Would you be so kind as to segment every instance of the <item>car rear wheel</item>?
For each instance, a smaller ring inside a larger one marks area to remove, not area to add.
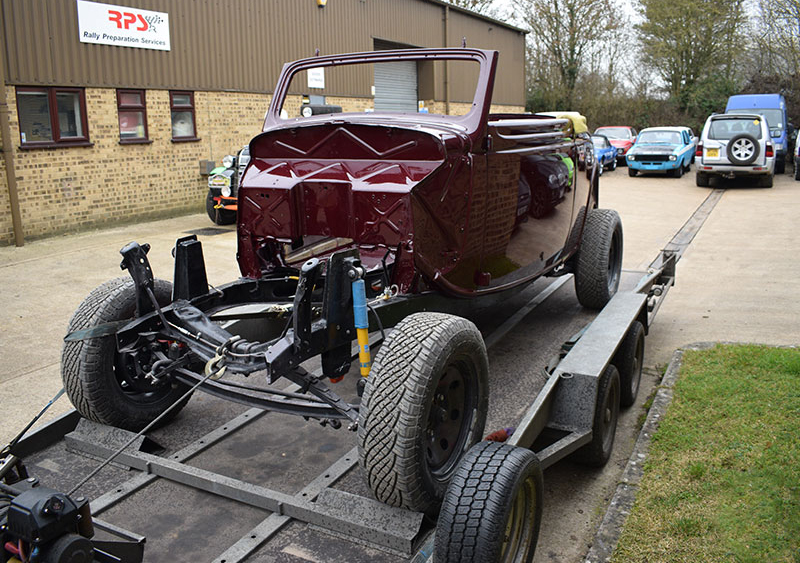
[[[696,185],[699,187],[708,187],[710,178],[706,173],[696,172]]]
[[[580,303],[587,308],[600,309],[605,306],[618,289],[621,269],[623,246],[622,226],[618,213],[609,209],[593,209],[588,214],[584,228],[579,249],[576,257],[575,276],[576,295]]]
[[[441,313],[417,313],[407,317],[398,324],[380,348],[365,386],[359,414],[358,437],[359,460],[369,486],[378,500],[391,505],[433,514],[444,496],[464,454],[482,438],[488,409],[488,359],[482,336],[473,323],[465,319]]]
[[[773,175],[765,175],[767,176],[763,176],[760,180],[760,186],[763,187],[767,188],[771,188],[773,187],[774,177]]]
[[[775,172],[777,174],[784,174],[785,172],[785,159],[782,157],[777,157],[776,155]]]

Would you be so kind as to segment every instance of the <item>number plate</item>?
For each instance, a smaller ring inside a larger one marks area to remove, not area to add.
[[[706,156],[709,158],[719,158],[719,149],[717,148],[709,148],[707,149],[706,150]]]
[[[209,187],[225,187],[230,186],[231,180],[229,177],[221,175],[213,175],[209,180]]]

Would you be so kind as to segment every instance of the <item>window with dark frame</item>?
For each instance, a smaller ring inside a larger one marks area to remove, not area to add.
[[[196,135],[195,118],[194,97],[193,92],[185,91],[170,91],[171,120],[173,141],[190,141],[199,140]]]
[[[117,94],[118,116],[120,136],[120,143],[125,144],[144,143],[149,142],[146,113],[145,90],[123,89],[118,89]]]
[[[89,145],[88,125],[86,116],[85,93],[82,88],[37,87],[17,87],[16,91],[21,143],[23,148]]]

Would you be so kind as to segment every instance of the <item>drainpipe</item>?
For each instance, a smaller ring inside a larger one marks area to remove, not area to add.
[[[444,69],[445,111],[446,115],[450,115],[450,94],[449,69],[449,60],[444,60]],[[444,7],[444,37],[443,46],[448,48],[449,29],[450,7],[446,5]]]
[[[2,149],[5,163],[5,167],[15,244],[18,248],[24,245],[23,229],[19,205],[14,158],[14,153],[9,120],[9,109],[7,104],[5,74],[5,51],[0,56],[0,133],[2,137]]]

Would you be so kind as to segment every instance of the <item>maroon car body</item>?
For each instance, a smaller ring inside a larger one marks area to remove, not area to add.
[[[625,156],[636,141],[637,133],[636,129],[630,126],[604,126],[596,129],[594,134],[601,134],[606,136],[614,147],[617,148],[617,158],[618,162],[626,162]]]
[[[475,296],[521,285],[564,264],[575,251],[579,237],[569,235],[583,207],[595,207],[594,168],[587,169],[579,154],[592,150],[587,136],[575,134],[571,120],[526,114],[490,114],[498,52],[473,49],[417,49],[316,57],[285,65],[265,120],[263,133],[251,140],[251,159],[239,190],[238,259],[242,275],[254,279],[278,268],[298,264],[310,256],[326,256],[337,247],[356,246],[367,269],[380,268],[382,261],[391,269],[391,281],[403,293],[416,293],[433,287],[450,295]],[[431,59],[475,62],[480,68],[471,109],[464,115],[378,112],[329,114],[288,119],[280,116],[292,76],[304,70],[340,65]],[[574,161],[566,182],[548,169],[535,169],[568,158]],[[546,212],[530,203],[547,200]]]

